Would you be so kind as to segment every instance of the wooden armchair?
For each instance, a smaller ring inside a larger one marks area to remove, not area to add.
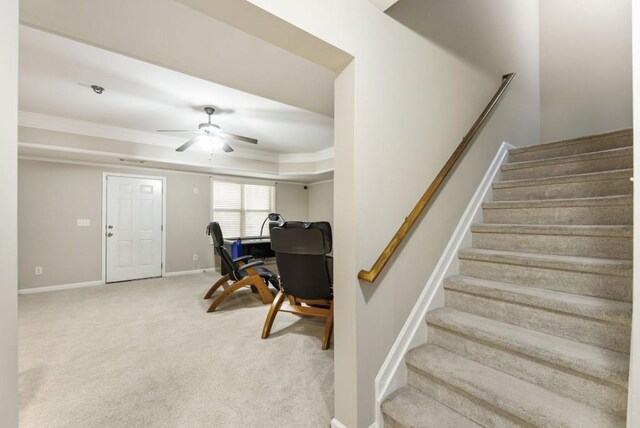
[[[227,274],[221,277],[209,290],[205,295],[204,299],[209,299],[218,288],[228,285],[231,280],[232,284],[224,289],[211,304],[207,312],[213,312],[220,304],[223,300],[235,291],[243,287],[250,286],[254,292],[259,294],[263,303],[267,304],[273,302],[274,298],[272,293],[267,286],[269,282],[278,290],[278,281],[276,275],[267,269],[261,266],[264,262],[257,260],[251,261],[252,256],[245,256],[234,259],[233,260],[223,245],[224,242],[222,232],[218,222],[210,222],[207,228],[207,234],[211,236],[214,244],[214,250],[221,260],[222,265]]]
[[[271,243],[276,255],[276,260],[280,276],[280,290],[272,304],[265,321],[262,333],[262,339],[268,338],[275,318],[278,312],[288,312],[300,315],[317,316],[326,318],[324,333],[322,343],[322,350],[329,349],[333,328],[332,258],[327,254],[331,252],[332,241],[330,224],[326,222],[307,223],[287,222],[281,227],[277,227],[271,230]]]

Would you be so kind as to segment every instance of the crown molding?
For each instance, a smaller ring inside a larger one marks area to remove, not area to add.
[[[332,147],[313,153],[281,154],[279,157],[279,163],[287,164],[296,163],[308,163],[319,162],[327,160],[333,159],[334,155],[334,149],[335,148]]]
[[[246,168],[230,167],[222,165],[212,165],[205,163],[186,161],[167,158],[148,156],[135,155],[115,152],[110,152],[95,150],[53,145],[34,143],[22,142],[18,142],[18,147],[20,148],[44,150],[61,153],[81,154],[85,155],[104,156],[111,158],[119,158],[123,159],[162,163],[210,169],[212,173],[216,170],[230,170],[243,172],[264,174],[274,176],[280,175],[278,173],[268,172]],[[136,165],[136,167],[144,167],[144,165]]]
[[[159,157],[136,155],[102,151],[72,147],[26,142],[18,142],[18,148],[41,150],[59,153],[99,156],[137,161],[152,162],[189,167],[203,168],[209,170],[204,172],[188,171],[181,171],[199,174],[203,173],[208,175],[217,174],[229,176],[245,176],[272,180],[283,179],[292,182],[286,177],[294,177],[303,175],[308,176],[318,175],[334,171],[330,169],[324,169],[319,171],[283,172],[273,172],[235,166],[231,167],[223,165],[212,165],[208,163],[185,161]],[[137,165],[114,164],[100,162],[53,158],[19,153],[18,158],[28,160],[37,160],[53,162],[118,166],[123,168],[140,169],[154,169],[172,171],[180,171],[160,167],[141,164]]]
[[[184,138],[180,138],[167,135],[121,127],[73,119],[52,115],[20,110],[18,122],[19,126],[80,135],[124,141],[140,144],[150,145],[156,147],[174,148],[184,142]],[[233,153],[224,155],[272,163],[312,163],[332,159],[334,155],[334,149],[331,147],[314,153],[303,153],[281,154],[265,151],[240,148],[235,148]]]

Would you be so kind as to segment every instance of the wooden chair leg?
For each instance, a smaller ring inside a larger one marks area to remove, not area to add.
[[[229,275],[225,275],[222,277],[217,281],[216,281],[205,295],[204,300],[209,299],[218,288],[223,285],[227,283],[229,279]]]
[[[332,301],[329,311],[329,315],[326,320],[323,338],[322,345],[322,350],[326,350],[329,348],[331,340],[333,329],[333,303]]]
[[[254,276],[251,276],[253,286],[259,294],[263,303],[266,304],[272,303],[274,300],[273,294],[269,291],[268,286],[262,278],[258,275]]]
[[[247,277],[233,284],[228,288],[224,290],[210,306],[207,312],[213,312],[222,301],[228,296],[235,291],[241,288],[246,286],[251,285],[251,278]]]
[[[285,295],[282,291],[279,291],[274,300],[270,308],[266,319],[264,324],[262,333],[261,338],[264,339],[268,338],[275,318],[283,303]]]

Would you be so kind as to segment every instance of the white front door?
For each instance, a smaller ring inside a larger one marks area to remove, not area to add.
[[[159,277],[162,273],[162,230],[163,218],[162,199],[163,185],[162,180],[107,175],[106,208],[106,282],[115,282],[142,278]]]

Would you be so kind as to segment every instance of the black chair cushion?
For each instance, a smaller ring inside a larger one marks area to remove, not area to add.
[[[331,248],[330,224],[323,222],[319,228],[312,223],[288,222],[281,228],[274,228],[271,232],[272,247],[276,254],[276,260],[280,274],[281,286],[285,293],[298,298],[307,300],[332,299],[332,275],[329,271],[329,265],[327,253]]]

